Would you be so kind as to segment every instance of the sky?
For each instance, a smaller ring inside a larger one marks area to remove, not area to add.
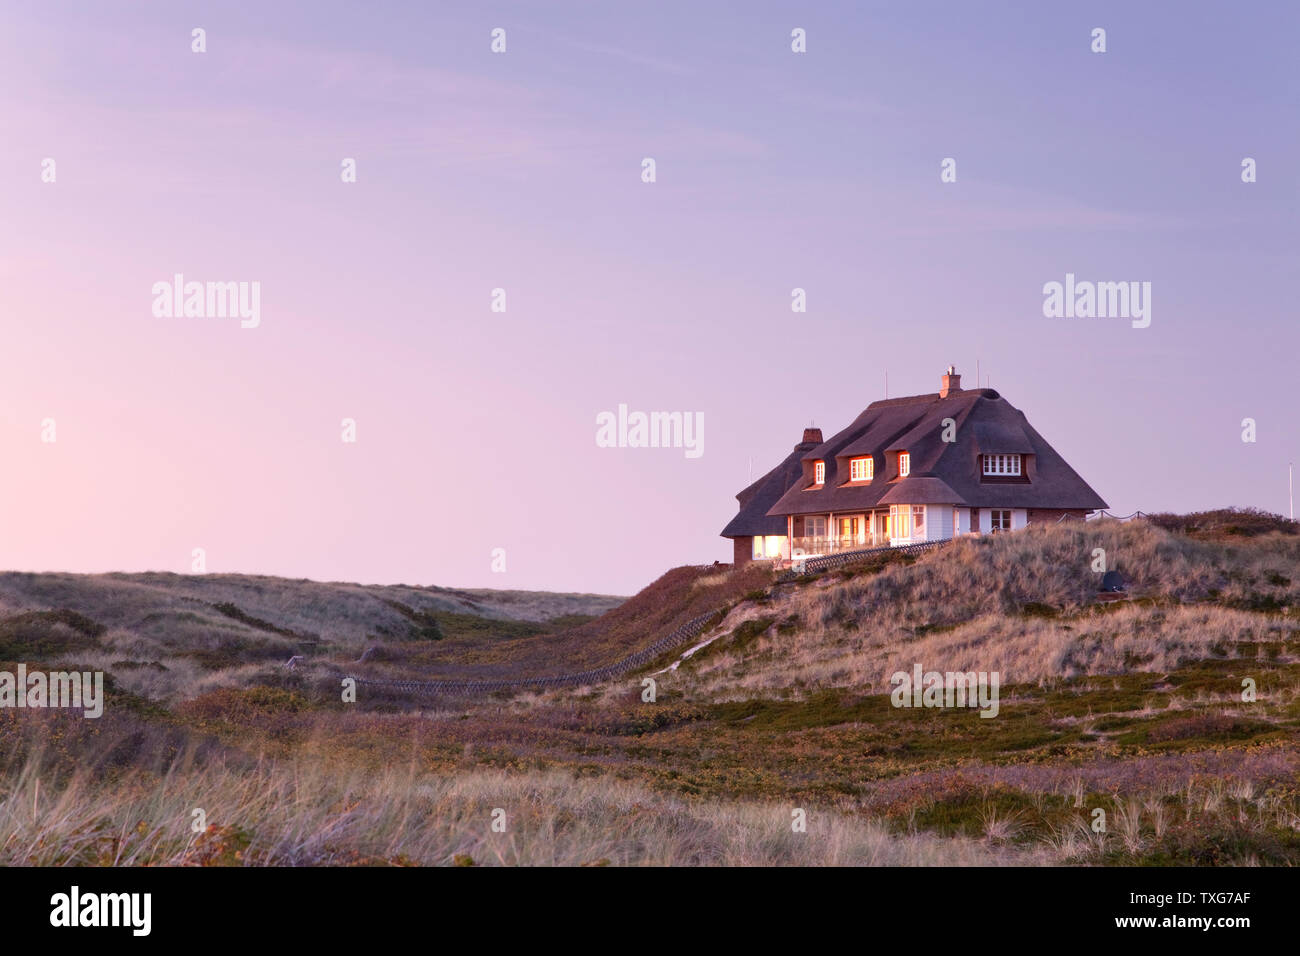
[[[1119,514],[1238,506],[1288,512],[1288,463],[1300,456],[1297,266],[1300,243],[1300,6],[1280,3],[238,3],[0,2],[0,569],[190,572],[199,547],[207,570],[381,583],[632,593],[672,566],[731,560],[721,529],[736,510],[735,493],[782,460],[811,422],[831,436],[889,388],[890,397],[934,391],[946,365],[1001,392]],[[1150,326],[1115,317],[1046,318],[1043,285],[1078,280],[1151,282]],[[703,416],[703,451],[598,446],[596,417],[619,407]],[[258,325],[218,316],[156,316],[154,284],[184,280],[260,284]],[[955,159],[956,182],[940,181],[945,158]],[[794,288],[806,291],[806,312],[791,311]]]

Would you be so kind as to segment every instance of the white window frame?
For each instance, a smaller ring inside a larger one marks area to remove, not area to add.
[[[899,463],[899,477],[907,477],[910,473],[910,452],[900,452],[898,461]]]
[[[1012,509],[989,509],[990,533],[999,533],[1012,530],[1014,525],[1014,518]],[[1006,515],[1006,523],[1005,527],[998,527],[994,525],[998,523],[998,515]]]
[[[825,481],[825,462],[821,460],[814,462],[814,485],[822,485]]]
[[[874,458],[870,456],[866,457],[857,457],[850,460],[851,481],[869,481],[873,480],[874,467]]]
[[[804,523],[804,538],[823,538],[827,537],[827,516],[823,515],[803,515]],[[818,530],[810,531],[809,526],[810,522]]]
[[[1022,456],[1018,454],[985,454],[983,458],[983,476],[996,476],[1019,477],[1022,473]]]

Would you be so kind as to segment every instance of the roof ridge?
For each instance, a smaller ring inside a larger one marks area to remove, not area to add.
[[[951,392],[945,397],[936,392],[900,397],[892,399],[881,399],[869,404],[864,412],[876,408],[891,407],[899,405],[929,403],[944,401],[960,400],[970,398],[983,398],[993,400],[1001,397],[999,393],[989,388],[959,389]]]
[[[936,392],[902,397],[891,399],[881,399],[870,403],[867,407],[868,410],[874,408],[895,406],[904,404],[919,403],[922,401],[935,401],[939,400],[939,393]]]

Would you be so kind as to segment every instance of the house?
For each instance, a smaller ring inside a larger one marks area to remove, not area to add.
[[[823,444],[822,431],[817,428],[804,429],[802,441],[796,445],[790,455],[775,468],[736,495],[741,508],[720,534],[733,540],[735,565],[739,566],[752,560],[788,557],[788,522],[785,516],[767,514],[770,510],[804,475],[802,459]]]
[[[736,565],[760,559],[809,557],[842,551],[913,544],[959,536],[1017,530],[1031,524],[1078,518],[1108,506],[1036,431],[1022,413],[991,388],[963,390],[954,367],[940,377],[939,392],[873,402],[850,425],[824,442],[819,429],[806,429],[802,440],[781,464],[736,495],[741,508],[720,534],[733,539]]]

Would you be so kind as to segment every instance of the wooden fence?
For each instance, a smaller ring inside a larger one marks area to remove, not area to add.
[[[843,552],[806,559],[795,559],[793,568],[778,576],[778,583],[785,583],[796,579],[802,575],[831,569],[878,555],[892,553],[916,555],[950,543],[954,539],[944,539],[909,545],[894,547],[883,547]]]

